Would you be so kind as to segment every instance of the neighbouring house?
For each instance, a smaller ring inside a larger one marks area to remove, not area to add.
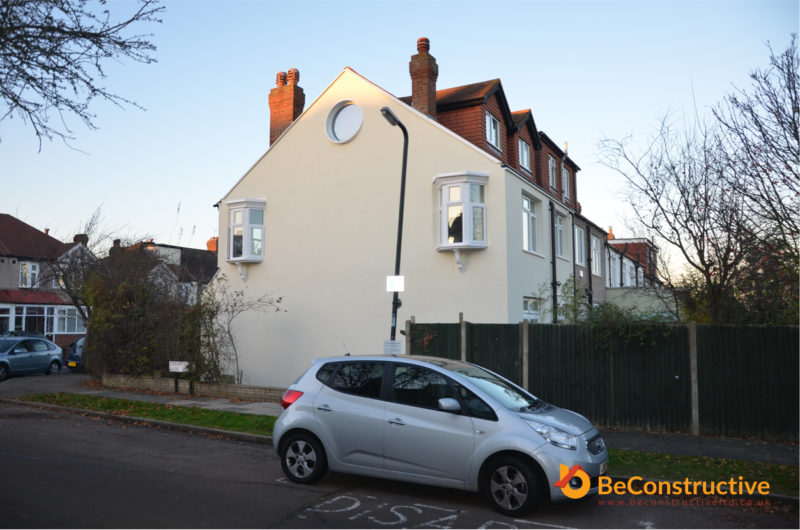
[[[499,79],[453,88],[437,89],[438,63],[430,53],[428,39],[420,39],[409,65],[413,95],[400,99],[347,67],[307,108],[297,69],[279,73],[270,95],[270,148],[219,201],[219,272],[253,298],[268,294],[282,297],[282,313],[243,313],[234,330],[245,383],[286,386],[316,357],[353,353],[380,353],[391,328],[392,294],[386,291],[387,277],[394,273],[403,145],[403,132],[383,117],[381,109],[387,106],[407,129],[409,140],[400,274],[406,279],[398,315],[399,327],[412,316],[425,322],[453,322],[460,313],[473,322],[553,321],[559,302],[558,285],[582,270],[588,287],[601,294],[605,285],[603,250],[593,248],[594,238],[604,244],[604,232],[578,214],[577,165],[536,127],[531,110],[511,111]],[[586,261],[578,264],[576,254],[582,250]]]
[[[624,239],[616,238],[611,228],[608,229],[605,262],[608,272],[606,279],[606,300],[622,307],[632,308],[643,314],[670,320],[675,319],[675,300],[671,293],[664,288],[658,278],[657,269],[657,247],[647,238],[630,238]]]
[[[120,239],[114,240],[111,253],[121,251],[142,251],[153,258],[153,268],[149,275],[151,280],[171,290],[187,304],[194,304],[199,302],[203,291],[212,279],[217,270],[217,254],[216,250],[217,238],[211,238],[207,244],[207,250],[157,243],[150,239],[138,242],[126,247],[122,247]]]
[[[49,235],[49,229],[41,231],[8,214],[0,214],[0,334],[12,331],[25,331],[43,334],[65,349],[76,340],[85,334],[85,324],[78,311],[59,286],[61,269],[58,265],[77,253],[90,253],[87,248],[88,238],[85,234],[77,234],[72,243],[64,243]]]
[[[606,238],[606,232],[601,228],[579,213],[576,213],[573,219],[574,240],[575,244],[573,248],[575,270],[574,275],[576,286],[584,292],[584,299],[589,307],[607,301],[606,287],[607,283],[607,266],[605,258]]]

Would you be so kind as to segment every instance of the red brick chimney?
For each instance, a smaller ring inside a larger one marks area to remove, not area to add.
[[[409,69],[412,82],[412,106],[421,112],[426,114],[436,120],[436,81],[438,77],[438,66],[434,57],[429,54],[430,45],[429,39],[424,37],[417,40],[417,47],[418,53],[412,56],[409,65]]]
[[[281,72],[277,73],[276,87],[271,90],[269,96],[270,118],[270,146],[276,140],[303,111],[305,100],[304,92],[297,84],[300,78],[298,69],[292,68],[287,72]]]

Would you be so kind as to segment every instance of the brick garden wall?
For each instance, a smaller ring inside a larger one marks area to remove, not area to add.
[[[194,395],[202,396],[278,403],[285,389],[242,385],[218,384],[194,382]],[[102,385],[113,388],[122,388],[163,392],[175,392],[174,379],[169,377],[133,376],[110,374],[101,376]],[[190,394],[190,385],[188,380],[179,380],[179,394]]]

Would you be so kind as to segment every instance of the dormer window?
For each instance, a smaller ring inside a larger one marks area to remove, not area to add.
[[[497,149],[501,151],[500,134],[500,125],[498,120],[488,112],[486,114],[486,138],[488,143]]]
[[[519,163],[521,167],[529,171],[530,171],[530,147],[524,140],[520,139],[518,140],[519,154]]]
[[[264,218],[266,199],[244,199],[227,202],[230,222],[228,235],[229,239],[228,246],[228,261],[237,262],[259,262],[263,260],[264,250]]]
[[[557,178],[556,165],[556,161],[554,157],[548,154],[548,164],[549,180],[549,184],[552,189],[557,189]]]
[[[476,248],[483,248],[487,246],[486,235],[486,183],[489,175],[469,172],[462,172],[438,176],[435,180],[440,196],[440,234],[439,249]]]

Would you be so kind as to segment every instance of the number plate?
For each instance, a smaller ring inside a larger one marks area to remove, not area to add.
[[[71,367],[75,367],[77,366],[77,362],[73,361],[68,361],[68,366]]]

